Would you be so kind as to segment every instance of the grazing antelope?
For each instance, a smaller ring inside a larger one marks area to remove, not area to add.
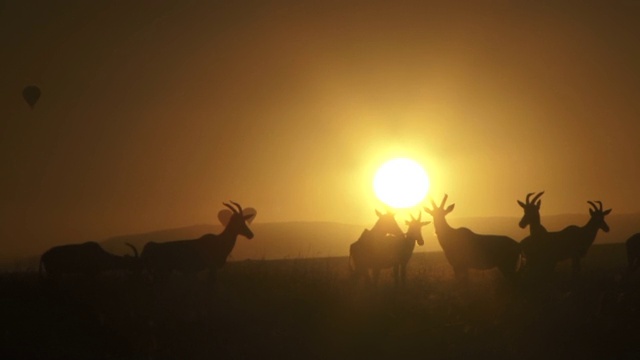
[[[628,263],[628,273],[632,273],[640,267],[640,233],[636,233],[629,238],[626,242],[626,248]]]
[[[609,232],[609,227],[605,220],[605,216],[609,214],[613,209],[603,210],[602,202],[598,201],[594,202],[588,201],[590,217],[589,221],[582,227],[574,225],[569,226],[558,232],[540,232],[534,236],[530,236],[524,239],[521,243],[521,247],[524,255],[527,268],[531,268],[541,270],[553,271],[557,263],[568,259],[572,259],[572,278],[577,277],[580,272],[580,265],[581,258],[585,257],[589,248],[594,241],[599,230]]]
[[[369,270],[372,270],[374,283],[377,284],[379,277],[380,269],[393,268],[395,285],[398,286],[401,280],[403,286],[406,282],[406,268],[415,247],[416,241],[420,246],[424,246],[424,242],[421,231],[422,227],[429,224],[431,222],[421,222],[421,213],[416,220],[411,214],[411,221],[406,221],[408,228],[407,232],[401,236],[386,234],[383,236],[376,236],[371,232],[368,233],[369,239],[363,242],[361,238],[350,246],[350,265],[354,275],[369,278]]]
[[[455,204],[451,204],[445,210],[444,206],[448,197],[446,193],[439,208],[431,198],[432,208],[424,207],[425,211],[432,215],[438,240],[444,252],[446,257],[453,269],[457,279],[466,281],[469,269],[478,269],[482,270],[498,268],[505,278],[514,281],[520,256],[520,248],[518,243],[509,237],[498,235],[479,235],[466,228],[452,228],[447,222],[445,216],[453,210]]]
[[[44,272],[52,279],[60,275],[67,274],[76,274],[85,275],[93,277],[102,272],[114,270],[134,270],[138,259],[138,253],[136,248],[129,243],[125,244],[133,250],[134,256],[127,255],[123,256],[114,255],[106,251],[96,242],[88,242],[80,244],[73,244],[57,246],[50,249],[41,256],[39,267],[40,278],[44,279]]]
[[[226,203],[222,204],[232,211],[224,210],[219,212],[218,217],[225,227],[221,234],[206,234],[197,239],[172,241],[162,243],[150,242],[145,245],[141,254],[141,259],[145,267],[156,280],[166,280],[174,270],[183,273],[194,273],[209,269],[209,280],[215,281],[216,272],[225,264],[228,256],[234,247],[238,235],[242,235],[248,239],[252,239],[254,235],[248,226],[256,214],[255,209],[243,209],[239,204],[232,202],[235,208]]]

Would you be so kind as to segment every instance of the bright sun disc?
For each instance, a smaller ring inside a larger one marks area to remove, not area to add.
[[[427,174],[420,164],[410,159],[402,158],[396,158],[385,163],[379,168],[374,177],[373,185],[375,193],[379,200],[392,207],[397,208],[406,208],[415,206],[423,200],[427,193],[430,185],[430,182]]]

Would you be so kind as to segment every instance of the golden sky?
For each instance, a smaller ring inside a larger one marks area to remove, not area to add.
[[[419,160],[431,175],[431,192],[438,200],[446,191],[457,208],[451,216],[521,216],[521,209],[515,202],[529,192],[545,190],[542,214],[587,213],[586,200],[599,200],[619,213],[640,211],[640,140],[640,2],[634,1],[592,4],[581,2],[417,2],[323,1],[313,4],[297,1],[44,1],[0,1],[0,166],[0,244],[10,253],[15,243],[33,250],[56,243],[99,239],[107,236],[213,222],[222,202],[230,199],[258,209],[257,221],[334,221],[370,225],[377,202],[371,184],[375,168],[391,157],[403,156]],[[21,100],[22,87],[34,83],[42,87],[42,97],[33,111]]]

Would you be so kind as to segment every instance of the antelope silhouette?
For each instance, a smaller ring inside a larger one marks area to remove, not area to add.
[[[246,223],[253,220],[256,214],[254,209],[243,209],[239,204],[232,202],[235,208],[226,203],[222,204],[232,211],[224,210],[219,212],[218,217],[225,227],[221,234],[207,234],[197,239],[171,241],[163,243],[150,242],[145,245],[140,257],[145,267],[155,280],[165,280],[175,271],[186,273],[194,273],[209,269],[209,281],[215,281],[217,270],[223,267],[226,262],[228,256],[234,247],[238,235],[242,235],[248,239],[252,239],[254,235]]]
[[[598,201],[586,201],[592,207],[589,209],[590,217],[589,221],[583,226],[571,225],[558,232],[538,231],[534,233],[532,228],[532,234],[524,239],[520,243],[525,259],[525,268],[529,271],[553,271],[558,262],[571,259],[572,263],[572,278],[576,278],[579,274],[581,270],[581,259],[586,256],[589,248],[594,241],[599,230],[609,232],[609,227],[605,220],[605,216],[610,213],[613,209],[603,210],[602,202]]]
[[[384,213],[382,213],[376,209],[375,213],[378,219],[371,229],[364,229],[356,242],[352,243],[350,247],[350,253],[349,262],[352,278],[357,278],[359,274],[354,271],[355,268],[352,263],[353,260],[351,256],[354,250],[358,253],[358,248],[376,241],[377,238],[384,238],[388,235],[393,235],[399,237],[403,237],[404,233],[399,226],[395,218],[395,213],[388,210]]]
[[[400,227],[395,219],[395,213],[388,210],[383,214],[377,210],[375,210],[378,219],[374,225],[371,230],[364,230],[375,236],[381,235],[384,236],[389,234],[400,237],[404,236],[404,233]]]
[[[445,206],[448,195],[445,194],[440,206],[436,205],[432,198],[430,201],[433,208],[424,207],[424,210],[432,216],[437,237],[448,261],[453,268],[456,278],[465,282],[468,278],[468,269],[486,270],[496,268],[509,280],[515,280],[517,268],[520,256],[520,247],[518,243],[509,237],[500,235],[487,235],[477,234],[467,228],[452,228],[448,223],[445,216],[453,211],[455,204],[451,204],[445,210]]]
[[[534,236],[547,233],[547,229],[541,224],[540,214],[541,200],[538,199],[545,193],[543,191],[537,194],[531,199],[529,198],[536,193],[531,193],[527,194],[526,198],[524,203],[519,200],[516,202],[524,209],[524,214],[522,218],[519,223],[520,228],[525,228],[529,225],[530,236]]]
[[[640,233],[636,233],[626,240],[626,248],[628,263],[628,273],[631,273],[637,270],[640,265]]]
[[[421,212],[416,219],[411,214],[411,220],[405,222],[408,227],[408,231],[401,236],[389,234],[382,236],[374,236],[363,242],[361,238],[350,246],[350,267],[355,277],[365,277],[369,282],[369,269],[373,274],[373,279],[374,285],[378,283],[380,269],[393,268],[395,287],[406,284],[406,268],[414,250],[416,242],[422,247],[424,243],[421,231],[422,227],[429,224],[431,222],[421,222]]]
[[[542,261],[535,258],[541,256],[536,253],[537,248],[530,246],[533,241],[535,245],[535,240],[541,238],[547,235],[548,231],[541,223],[540,211],[541,203],[539,199],[544,193],[544,191],[535,195],[533,199],[529,198],[536,193],[527,193],[524,203],[518,199],[517,202],[523,209],[524,213],[519,223],[519,227],[524,229],[529,226],[530,235],[525,238],[520,242],[524,263],[522,270],[527,272],[532,271],[535,266],[537,271],[541,271]]]
[[[76,274],[94,277],[103,272],[115,270],[135,270],[138,259],[138,251],[133,245],[126,243],[133,251],[134,256],[120,256],[106,252],[97,242],[87,242],[80,244],[72,244],[56,246],[46,251],[41,257],[39,265],[39,275],[41,280],[45,280],[45,274],[52,279],[64,274]]]

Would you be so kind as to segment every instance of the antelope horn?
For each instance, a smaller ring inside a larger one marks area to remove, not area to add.
[[[432,209],[437,209],[437,206],[434,200],[432,199],[434,198],[430,198],[431,206],[432,204]]]
[[[527,194],[525,203],[526,205],[530,204],[530,197],[535,193],[531,192],[533,193],[529,193]]]
[[[592,209],[597,211],[598,209],[598,207],[591,201],[586,201],[594,208]]]
[[[137,249],[133,245],[129,243],[125,243],[125,245],[129,246],[133,251],[135,259],[136,258],[140,257],[139,256]]]
[[[440,208],[443,208],[445,204],[448,197],[448,194],[445,194],[440,206]]]
[[[544,191],[543,191],[539,193],[532,199],[531,203],[535,203],[544,193]]]
[[[421,217],[422,211],[419,211],[419,212],[418,216],[417,221],[421,221]]]
[[[237,213],[237,210],[232,207],[232,206],[228,204],[223,202],[223,205],[230,209],[234,214]]]
[[[237,207],[240,214],[241,215],[243,215],[243,210],[241,206],[238,203],[231,201],[230,202]]]
[[[602,211],[603,211],[603,205],[601,201],[595,201],[599,206],[599,210]]]

